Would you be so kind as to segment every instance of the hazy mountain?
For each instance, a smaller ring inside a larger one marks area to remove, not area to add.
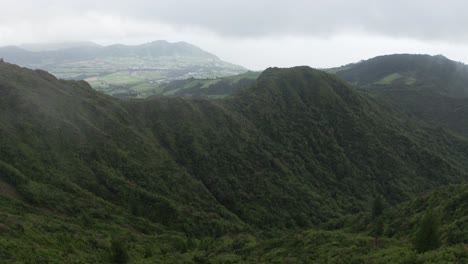
[[[19,45],[18,47],[22,49],[34,52],[47,51],[51,51],[67,49],[73,48],[86,47],[99,47],[101,46],[97,44],[92,42],[86,41],[82,41],[84,42],[74,42],[52,43],[32,43]]]
[[[369,253],[367,233],[355,235],[331,231],[305,230],[344,216],[368,210],[370,201],[377,195],[382,195],[386,204],[395,205],[437,187],[452,183],[465,182],[468,178],[468,141],[443,129],[435,129],[395,114],[332,75],[305,67],[266,70],[251,87],[241,90],[231,97],[213,100],[162,97],[143,100],[120,100],[95,92],[86,82],[59,80],[44,71],[26,69],[0,62],[0,233],[0,256],[4,259],[31,262],[109,262],[116,246],[111,246],[111,236],[123,233],[129,246],[124,248],[133,261],[161,262],[208,261],[258,262],[258,256],[291,262],[291,256],[280,253],[304,240],[296,258],[305,261],[318,252],[336,252],[337,262],[342,254],[358,259],[374,259],[376,254],[385,254],[386,248]],[[389,259],[398,260],[402,254],[412,254],[406,240],[388,239]],[[327,263],[326,253],[315,256],[319,263]],[[461,252],[451,244],[445,244],[451,252]]]
[[[329,70],[335,72],[337,76],[357,86],[377,95],[388,103],[395,109],[433,123],[447,127],[464,135],[468,136],[468,82],[468,66],[448,59],[442,56],[416,55],[399,54],[378,57],[365,61]]]
[[[47,70],[62,79],[85,79],[96,89],[111,95],[124,93],[136,94],[140,97],[146,97],[162,83],[166,83],[172,80],[184,79],[193,77],[202,78],[212,78],[233,75],[246,72],[245,68],[222,61],[214,55],[202,50],[195,46],[184,42],[170,43],[166,41],[157,41],[135,46],[120,45],[100,46],[92,43],[74,43],[38,45],[24,45],[20,47],[11,46],[0,48],[0,56],[6,61],[30,68]]]

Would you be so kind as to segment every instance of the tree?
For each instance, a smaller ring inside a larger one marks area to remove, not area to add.
[[[382,215],[384,210],[383,201],[382,203],[382,198],[379,194],[373,201],[372,210],[373,228],[374,242],[374,246],[378,246],[378,238],[383,235],[384,227],[384,223]]]
[[[420,222],[419,226],[414,238],[413,242],[415,249],[419,252],[425,252],[431,250],[437,249],[441,243],[439,227],[440,229],[440,221],[438,216],[431,208],[425,215]]]
[[[382,198],[379,194],[374,200],[373,202],[372,211],[372,215],[373,219],[375,219],[379,217],[383,212],[384,208]]]
[[[124,264],[128,263],[129,258],[126,247],[125,248],[125,243],[124,239],[117,237],[113,237],[111,242],[112,258],[113,262],[117,264]]]
[[[384,222],[382,217],[379,217],[375,220],[374,225],[373,231],[374,239],[374,246],[378,246],[378,238],[383,235],[384,229]]]

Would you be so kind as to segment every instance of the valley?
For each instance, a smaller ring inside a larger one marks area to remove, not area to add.
[[[0,256],[9,262],[53,263],[74,262],[187,263],[266,263],[273,262],[308,263],[353,262],[362,263],[425,263],[462,262],[466,260],[466,182],[468,175],[468,139],[446,128],[441,128],[400,113],[364,90],[357,89],[333,75],[307,67],[269,68],[251,83],[227,96],[209,99],[176,96],[154,97],[146,99],[119,99],[97,92],[85,81],[61,80],[42,70],[32,70],[0,62],[0,203],[2,215],[0,222]],[[433,250],[415,251],[412,241],[420,228],[420,221],[431,207],[440,218],[440,245]],[[372,205],[377,196],[383,199],[382,231],[375,240],[376,221],[372,214]]]

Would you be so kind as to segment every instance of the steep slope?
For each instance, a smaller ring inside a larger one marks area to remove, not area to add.
[[[39,70],[33,71],[2,63],[0,67],[0,167],[2,180],[13,186],[20,196],[30,203],[62,213],[74,215],[84,211],[89,213],[105,211],[97,215],[114,215],[113,210],[117,210],[180,230],[184,229],[188,232],[211,232],[216,229],[217,220],[221,231],[225,219],[228,226],[235,227],[241,225],[235,216],[231,215],[217,203],[203,185],[175,163],[167,153],[136,119],[122,107],[121,102],[95,92],[86,82],[62,81],[47,73]],[[211,228],[195,227],[199,224],[209,224]]]
[[[468,141],[442,129],[436,129],[398,117],[332,75],[305,67],[286,69],[271,68],[264,72],[253,86],[225,99],[211,100],[175,98],[160,98],[121,101],[96,92],[83,81],[62,81],[41,70],[34,71],[0,62],[0,212],[0,258],[16,261],[43,262],[109,262],[111,258],[111,235],[126,233],[132,259],[149,262],[183,262],[182,256],[193,261],[204,261],[199,252],[212,252],[207,258],[230,259],[233,255],[221,255],[224,250],[236,251],[247,262],[255,262],[255,255],[267,254],[279,241],[256,248],[250,247],[253,233],[266,230],[291,230],[315,226],[346,214],[367,210],[369,201],[377,194],[382,195],[388,204],[396,204],[433,188],[451,183],[464,182],[468,179]],[[329,242],[338,237],[349,239],[348,234],[306,232],[307,237],[324,237]],[[368,238],[361,237],[358,247]]]
[[[392,204],[439,185],[466,179],[467,142],[441,129],[436,130],[399,120],[379,106],[373,103],[333,76],[305,67],[289,69],[269,69],[263,73],[252,88],[244,90],[232,98],[216,101],[161,98],[131,103],[134,110],[141,113],[141,119],[146,121],[162,144],[174,156],[175,160],[203,182],[219,202],[246,222],[259,226],[289,226],[314,224],[339,214],[360,211],[373,194],[383,194]],[[276,209],[273,213],[272,203]]]
[[[40,51],[33,45],[36,50],[32,51],[13,46],[0,48],[0,58],[4,58],[8,62],[35,69],[41,69],[49,71],[58,77],[68,79],[86,79],[94,88],[109,94],[127,93],[131,92],[136,93],[141,97],[149,96],[145,91],[154,89],[162,82],[193,77],[204,78],[209,78],[233,75],[245,72],[245,68],[225,62],[213,55],[193,45],[184,42],[170,43],[166,41],[154,41],[154,42],[133,46],[117,44],[108,46],[90,45],[56,44],[60,49],[51,49],[49,44],[45,46],[46,50]]]
[[[442,56],[415,55],[401,54],[378,57],[365,61],[329,70],[341,78],[380,97],[396,110],[438,125],[449,128],[468,137],[468,122],[466,118],[468,109],[468,66],[448,59]]]

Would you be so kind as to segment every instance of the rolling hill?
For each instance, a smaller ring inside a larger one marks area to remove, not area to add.
[[[468,66],[458,62],[452,61],[441,55],[432,56],[428,55],[399,54],[376,57],[368,60],[357,63],[344,66],[340,68],[331,69],[336,75],[352,84],[360,87],[372,89],[385,88],[402,89],[422,91],[435,93],[449,97],[458,98],[464,98],[468,97],[468,88],[466,84],[468,81]]]
[[[372,249],[367,242],[371,238],[364,233],[358,236],[342,231],[317,230],[323,224],[346,215],[367,211],[372,198],[380,194],[388,205],[393,206],[450,183],[462,183],[468,180],[468,141],[450,131],[401,117],[332,75],[306,67],[285,69],[271,68],[262,73],[252,86],[223,99],[191,99],[176,97],[162,97],[139,100],[121,100],[96,92],[85,81],[63,81],[42,70],[31,70],[0,62],[0,228],[0,257],[11,262],[110,262],[117,256],[116,249],[123,248],[133,263],[238,262],[256,263],[259,259],[306,263],[317,257],[317,263],[327,263],[327,252],[336,252],[335,261],[352,256],[357,259],[371,259],[399,245],[398,252],[412,252],[407,242],[391,238],[384,249]],[[448,251],[458,253],[462,249],[448,244],[429,258],[436,258]],[[298,248],[295,256],[287,255],[287,248]],[[126,245],[118,244],[122,236]],[[396,260],[399,254],[389,254]]]
[[[365,61],[329,70],[344,80],[377,96],[385,101],[394,109],[437,125],[449,128],[468,137],[468,121],[466,117],[468,113],[468,66],[448,59],[440,55],[436,56],[421,55],[398,54],[378,57]]]
[[[245,68],[225,62],[213,55],[195,46],[184,42],[170,43],[166,41],[156,41],[136,46],[118,45],[102,46],[92,43],[63,43],[44,45],[23,45],[19,47],[13,46],[0,48],[0,57],[8,62],[35,69],[47,70],[59,78],[80,80],[85,79],[97,90],[111,95],[115,94],[130,93],[135,94],[139,97],[145,97],[151,95],[151,91],[157,88],[159,84],[168,82],[172,80],[184,79],[193,77],[202,78],[210,78],[228,76],[246,72]]]

